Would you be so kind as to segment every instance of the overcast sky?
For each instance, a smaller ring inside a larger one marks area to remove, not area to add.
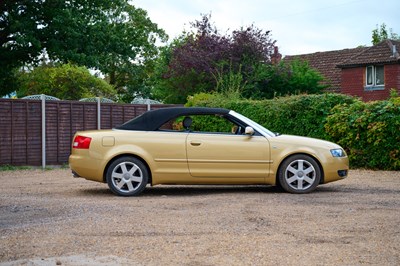
[[[171,40],[178,35],[185,29],[190,30],[189,23],[200,19],[202,14],[207,14],[211,13],[213,21],[222,34],[253,24],[259,29],[271,30],[272,38],[276,40],[280,51],[284,55],[292,55],[352,48],[362,45],[371,46],[371,31],[376,28],[376,25],[384,23],[396,33],[400,35],[400,0],[307,0],[220,0],[131,0],[132,4],[147,11],[150,19],[167,32]]]

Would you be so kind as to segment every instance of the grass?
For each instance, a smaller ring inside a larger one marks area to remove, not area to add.
[[[42,169],[42,167],[40,166],[17,166],[11,165],[5,164],[7,165],[1,165],[0,168],[0,172],[3,171],[12,171],[23,170]],[[42,170],[49,171],[47,170],[62,169],[67,169],[69,168],[69,164],[67,162],[66,164],[58,165],[48,165]]]
[[[8,164],[0,166],[0,171],[12,171],[21,170],[25,170],[34,169],[30,166],[19,166],[7,165]]]

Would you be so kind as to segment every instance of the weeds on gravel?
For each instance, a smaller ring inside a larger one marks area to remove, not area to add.
[[[28,166],[19,166],[7,165],[8,164],[0,166],[0,171],[8,171],[25,170],[32,169],[32,167]]]
[[[53,166],[47,166],[43,169],[42,167],[36,166],[16,166],[5,164],[7,165],[4,165],[0,166],[0,171],[11,171],[24,170],[41,169],[45,171],[50,171],[56,169],[67,169],[69,168],[69,164],[64,164],[60,166],[56,166],[52,165]]]

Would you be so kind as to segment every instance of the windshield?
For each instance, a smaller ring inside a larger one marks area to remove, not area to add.
[[[267,136],[272,137],[276,136],[276,134],[267,129],[261,125],[246,117],[236,112],[231,110],[229,113],[231,115],[241,120],[258,131],[262,134],[267,137]]]

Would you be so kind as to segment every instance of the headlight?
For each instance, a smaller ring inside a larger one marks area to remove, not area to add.
[[[345,153],[344,150],[339,148],[340,149],[331,149],[330,151],[333,157],[345,157]]]

